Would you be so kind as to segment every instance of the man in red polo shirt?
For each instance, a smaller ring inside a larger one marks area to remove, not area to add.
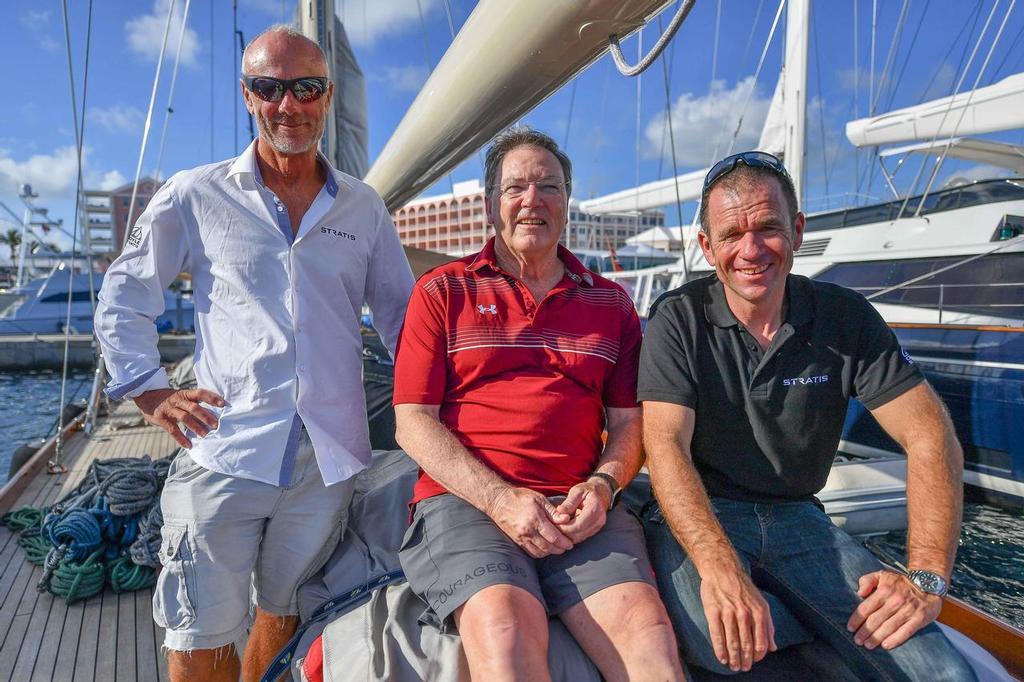
[[[473,679],[547,679],[548,615],[558,615],[607,680],[683,679],[672,629],[657,593],[639,522],[615,502],[619,489],[633,479],[642,461],[636,387],[640,329],[631,301],[619,286],[590,272],[558,242],[565,226],[571,182],[571,162],[548,135],[520,127],[500,134],[487,152],[485,208],[496,233],[480,253],[432,270],[421,278],[412,295],[397,352],[394,398],[398,441],[423,470],[415,489],[413,520],[399,556],[410,584],[441,627],[458,626]]]

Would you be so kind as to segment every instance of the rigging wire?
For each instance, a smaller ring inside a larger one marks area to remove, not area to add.
[[[681,4],[665,31],[658,40],[647,55],[643,57],[638,56],[638,63],[634,66],[629,66],[626,62],[621,48],[619,36],[615,34],[609,35],[609,49],[617,68],[624,75],[628,77],[637,76],[647,69],[661,53],[680,27],[697,0],[682,0]]]
[[[762,50],[754,75],[753,81],[737,120],[737,124],[732,137],[726,156],[730,155],[738,138],[743,122],[745,114],[749,106],[752,97],[769,48],[779,24],[783,10],[785,6],[785,0],[780,0],[774,20],[768,36]]]
[[[755,32],[763,9],[764,0],[759,0],[758,4],[751,27],[741,61],[741,64],[746,63],[752,43]]]
[[[859,108],[860,76],[859,47],[859,0],[854,0],[853,9],[853,67],[854,87],[853,98],[854,114],[853,119],[859,118],[860,114]],[[861,151],[860,147],[855,147],[854,156],[854,177],[860,179],[860,169]]]
[[[927,15],[931,0],[925,0],[925,4],[921,14],[921,20],[916,23],[916,28],[907,51],[900,71],[890,91],[889,96],[886,102],[886,110],[891,110],[894,102],[896,93],[898,92],[915,47],[922,28],[924,24],[924,17]]]
[[[998,78],[1010,55],[1015,52],[1012,50],[1007,50],[999,64],[993,72],[993,77],[994,79]],[[1010,42],[1011,45],[1018,45],[1021,37],[1024,32],[1024,24],[1023,22],[1020,28]]]
[[[811,30],[815,54],[815,66],[818,95],[818,103],[821,139],[823,171],[825,190],[825,196],[826,210],[830,209],[829,202],[830,191],[829,170],[826,142],[824,107],[824,100],[821,82],[821,63],[818,40],[816,14],[812,13],[811,18],[812,25]]]
[[[233,64],[235,77],[240,74],[239,63],[239,55],[234,49],[233,44],[238,31],[237,15],[238,11],[237,0],[233,0],[232,7],[232,37],[231,42],[232,46]],[[239,97],[236,96],[232,98],[233,104],[233,134],[234,154],[237,156],[239,152],[238,145],[238,103]],[[171,6],[173,6],[175,0],[171,0]],[[166,32],[165,34],[164,42],[166,42]],[[162,50],[161,52],[161,61],[162,59]]]
[[[949,99],[949,103],[929,144],[934,144],[945,123],[946,119],[965,80],[983,39],[1001,1],[997,0],[994,4],[989,14],[967,62],[962,71],[953,93]],[[912,193],[927,166],[928,156],[925,155],[910,186],[910,190],[901,205],[898,216],[903,215],[911,198]],[[927,196],[927,190],[921,197],[915,214],[919,216]],[[927,186],[931,187],[931,180]]]
[[[635,211],[638,224],[640,220],[640,151],[641,117],[642,73],[638,73],[636,80],[636,104],[635,127],[635,185],[636,189],[635,196],[636,204]],[[639,59],[643,53],[643,27],[641,27],[637,33],[637,53]],[[634,269],[636,269],[636,260],[639,254],[634,254]]]
[[[888,82],[889,74],[897,51],[897,47],[905,25],[905,21],[909,8],[910,0],[904,0],[896,26],[893,32],[883,69],[877,84],[877,88],[873,87],[873,92],[870,104],[870,110],[873,116],[877,111],[879,101]],[[874,176],[878,166],[873,163],[869,165],[867,186],[869,190],[873,184]],[[872,149],[873,156],[877,159],[879,147],[875,145]]]
[[[665,98],[666,116],[668,120],[668,129],[672,154],[672,162],[676,203],[677,217],[683,254],[687,252],[687,247],[683,225],[682,206],[678,177],[678,170],[673,127],[671,117],[671,100],[670,89],[669,66],[663,52],[661,58],[663,75]],[[688,269],[684,258],[682,257],[684,280]]]
[[[157,66],[141,143],[131,198],[125,228],[125,244],[132,231],[138,190],[149,132],[151,127],[155,104],[168,36],[176,0],[170,0]]]
[[[877,111],[877,105],[887,84],[890,71],[894,62],[897,51],[897,47],[901,37],[910,4],[910,0],[904,0],[899,17],[891,38],[890,45],[876,91],[871,106],[872,111]]]
[[[1017,0],[1011,0],[1002,21],[993,39],[992,43],[969,92],[967,99],[962,108],[958,119],[952,133],[947,140],[942,152],[935,164],[919,204],[915,212],[915,216],[919,216],[927,196],[933,185],[952,145],[955,136],[965,117],[972,98],[980,84],[994,52],[1001,38]],[[943,123],[953,104],[951,99],[950,106],[943,118]],[[933,138],[934,143],[942,124]],[[993,5],[993,13],[998,5]]]
[[[578,81],[579,76],[575,76],[573,80],[571,88],[570,97],[569,108],[565,132],[562,148],[567,154],[572,121]]]
[[[175,62],[172,74],[172,78],[168,94],[167,103],[167,114],[164,119],[158,155],[155,170],[155,177],[157,181],[161,181],[161,169],[164,152],[167,133],[171,116],[174,112],[172,105],[183,43],[190,8],[191,0],[185,0],[184,12],[182,18],[175,58]]]
[[[721,0],[717,0],[716,9],[715,28],[712,55],[711,78],[712,82],[715,80],[717,72],[717,65],[719,45],[720,31],[721,9],[722,5]]]
[[[215,70],[214,67],[214,56],[215,52],[211,44],[210,55],[210,94],[209,98],[210,114],[210,163],[214,162],[215,158],[214,135],[214,128],[213,121],[215,120],[214,111],[215,92],[214,79]],[[210,36],[215,35],[214,30],[214,9],[215,3],[209,2],[210,12]]]
[[[82,99],[82,113],[79,117],[76,99],[67,0],[62,0],[62,9],[74,129],[76,141],[77,166],[76,193],[74,220],[75,228],[72,234],[71,262],[68,275],[68,292],[64,331],[64,342],[60,396],[58,406],[58,428],[56,436],[54,458],[48,465],[48,471],[52,473],[62,473],[67,470],[60,462],[63,452],[63,409],[65,404],[70,347],[71,313],[75,256],[78,244],[79,219],[82,199],[82,160],[85,120],[85,111],[88,81],[89,52],[91,48],[92,0],[88,3],[88,11]],[[90,302],[94,312],[95,306],[92,278],[92,253],[86,253],[87,267],[87,277],[89,281]]]

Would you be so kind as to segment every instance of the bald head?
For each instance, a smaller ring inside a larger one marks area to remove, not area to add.
[[[328,62],[325,54],[319,45],[291,26],[283,24],[279,24],[270,27],[250,41],[243,53],[242,64],[243,75],[265,75],[270,73],[272,69],[299,64],[315,69],[302,75],[328,75]]]

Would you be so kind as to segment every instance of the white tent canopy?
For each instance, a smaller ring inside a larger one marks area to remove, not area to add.
[[[930,101],[877,116],[847,122],[846,136],[853,145],[861,147],[960,135],[975,135],[998,131],[1024,128],[1024,72],[1007,77],[992,85],[969,92]]]
[[[950,140],[940,140],[887,149],[881,152],[879,156],[886,157],[911,153],[942,154],[948,145],[946,156],[1010,169],[1024,175],[1024,146],[976,138],[954,138]]]

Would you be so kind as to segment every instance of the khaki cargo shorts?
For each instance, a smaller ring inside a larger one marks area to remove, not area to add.
[[[310,441],[303,429],[291,484],[287,488],[213,472],[199,465],[184,451],[171,464],[160,502],[164,520],[160,557],[163,566],[154,590],[153,609],[155,622],[165,629],[165,647],[172,650],[214,649],[240,640],[250,623],[253,596],[260,609],[275,615],[297,615],[296,592],[299,585],[322,566],[343,534],[354,489],[354,478],[325,488]]]

